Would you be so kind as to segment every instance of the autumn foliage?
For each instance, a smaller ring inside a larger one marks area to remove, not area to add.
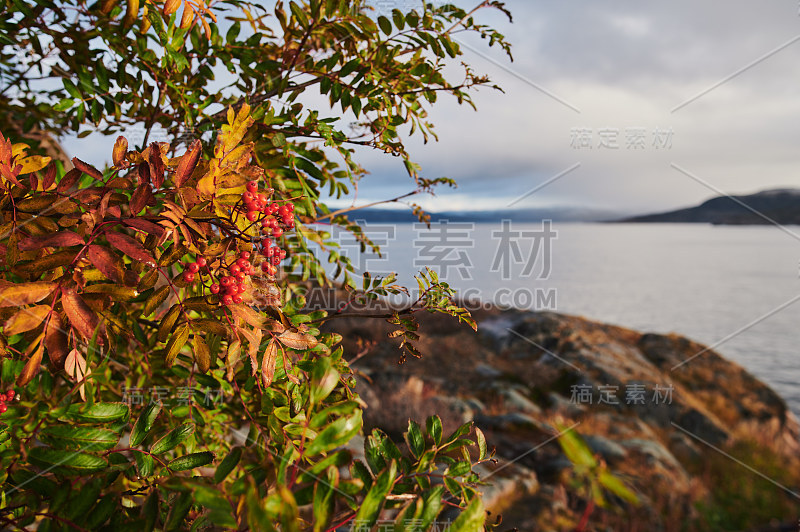
[[[421,102],[433,103],[440,91],[469,102],[467,88],[489,82],[467,70],[466,82],[452,86],[441,73],[447,59],[461,54],[450,33],[457,27],[480,33],[505,46],[502,36],[474,22],[471,13],[449,5],[377,17],[359,2],[338,1],[279,4],[271,15],[258,5],[232,1],[208,5],[200,1],[112,2],[95,4],[4,3],[0,13],[3,46],[34,49],[26,64],[0,59],[1,78],[19,77],[14,97],[0,96],[4,119],[58,134],[90,125],[108,134],[108,164],[100,168],[75,157],[69,165],[46,156],[14,126],[1,123],[0,150],[0,380],[14,390],[0,419],[0,520],[8,527],[38,526],[37,530],[178,530],[182,529],[333,530],[344,525],[368,531],[381,519],[395,519],[399,530],[427,530],[446,511],[455,531],[482,530],[486,520],[472,465],[489,458],[482,433],[468,424],[447,436],[435,416],[423,428],[410,421],[403,450],[378,429],[365,436],[364,457],[356,460],[348,443],[362,431],[363,402],[354,391],[355,379],[337,334],[320,332],[319,325],[336,317],[325,310],[307,308],[299,287],[336,280],[355,297],[375,298],[403,290],[392,279],[364,276],[357,292],[351,262],[336,252],[327,229],[334,224],[352,232],[367,246],[373,245],[346,216],[325,206],[324,195],[344,195],[365,173],[352,159],[354,143],[400,156],[416,195],[448,180],[426,180],[404,150],[399,127],[431,133]],[[474,326],[468,312],[454,303],[454,292],[432,272],[423,272],[418,297],[389,316],[402,351],[418,357],[416,311],[445,312]],[[331,120],[296,100],[312,85],[359,121],[360,132],[349,136]],[[208,93],[216,60],[235,73],[238,94]],[[35,66],[59,79],[59,89],[39,89],[25,75]],[[125,127],[143,123],[144,139],[128,140]],[[223,39],[217,17],[224,11],[228,30]],[[332,280],[320,259],[325,255],[335,270]],[[157,126],[167,138],[149,139]]]

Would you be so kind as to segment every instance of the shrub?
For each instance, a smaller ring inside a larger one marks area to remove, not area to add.
[[[372,246],[359,227],[323,201],[349,192],[366,172],[354,161],[354,145],[378,149],[401,158],[411,179],[411,196],[452,181],[423,178],[405,150],[401,133],[433,135],[425,110],[443,92],[471,105],[468,89],[490,82],[464,65],[464,80],[453,85],[442,71],[461,51],[453,31],[471,31],[508,50],[503,36],[472,18],[478,9],[504,7],[488,0],[469,13],[455,6],[426,4],[423,10],[374,17],[362,2],[341,0],[278,3],[271,14],[259,4],[229,0],[206,4],[203,0],[60,2],[14,0],[0,6],[2,136],[0,140],[0,253],[3,275],[0,285],[2,384],[15,394],[0,404],[1,520],[6,527],[36,526],[38,530],[100,529],[117,530],[190,529],[331,530],[348,525],[368,531],[382,515],[393,515],[400,530],[427,530],[445,509],[457,513],[451,531],[483,530],[486,518],[471,465],[488,458],[482,433],[468,424],[447,436],[435,415],[424,429],[410,422],[403,451],[378,430],[367,436],[362,460],[345,447],[361,430],[362,405],[336,333],[320,333],[318,326],[336,315],[307,309],[299,287],[310,279],[327,286],[336,280],[363,299],[404,291],[391,277],[357,280],[352,264],[337,252],[326,225],[340,226]],[[112,163],[101,169],[75,157],[72,169],[41,155],[8,131],[123,133],[109,149]],[[445,312],[474,326],[468,312],[453,303],[454,292],[431,271],[421,273],[419,297],[388,315],[405,354],[417,355],[416,311]],[[328,109],[308,107],[303,98],[312,87],[328,98]],[[334,276],[327,276],[322,258],[335,265]],[[141,138],[132,138],[130,127],[140,125]],[[358,123],[347,130],[345,113]]]

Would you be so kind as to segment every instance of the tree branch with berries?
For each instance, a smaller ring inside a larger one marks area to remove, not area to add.
[[[274,8],[237,0],[102,1],[94,4],[70,0],[58,3],[21,1],[0,4],[0,309],[0,481],[0,518],[8,528],[47,530],[161,530],[228,529],[331,531],[346,525],[368,530],[390,516],[401,529],[427,530],[446,509],[454,532],[489,529],[473,465],[492,459],[483,434],[469,423],[445,436],[439,417],[428,418],[425,428],[410,420],[403,449],[377,429],[366,435],[365,458],[356,460],[345,446],[362,431],[363,402],[354,391],[356,375],[345,359],[340,335],[317,328],[337,314],[309,307],[299,287],[310,285],[346,290],[350,299],[377,299],[406,290],[389,277],[362,276],[336,247],[330,228],[351,232],[366,249],[379,249],[347,215],[358,207],[331,209],[325,202],[353,194],[367,171],[356,162],[353,145],[379,150],[401,159],[415,196],[452,180],[426,178],[405,149],[404,136],[435,136],[427,112],[442,94],[471,105],[470,90],[490,82],[464,65],[463,77],[451,84],[443,69],[462,53],[452,33],[468,30],[509,51],[503,36],[473,18],[483,9],[504,9],[499,2],[482,2],[475,11],[431,3],[386,17],[355,1],[278,2]],[[409,307],[377,317],[395,323],[402,350],[397,357],[418,356],[416,311],[443,312],[474,326],[468,312],[455,304],[456,293],[432,272],[422,272],[420,297]],[[76,156],[69,164],[43,155],[38,140],[19,133],[35,129],[52,135],[104,133],[111,161],[103,167]],[[309,104],[306,90],[325,95],[328,105]]]

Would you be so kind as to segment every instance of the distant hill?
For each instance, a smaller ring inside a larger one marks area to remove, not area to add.
[[[785,225],[800,225],[800,189],[773,189],[749,195],[716,197],[708,200],[698,206],[660,213],[636,216],[615,221],[623,223],[706,223],[724,225],[759,225],[768,224],[772,221]]]
[[[622,213],[608,210],[577,207],[553,207],[547,208],[497,210],[485,211],[460,211],[428,212],[433,223],[442,220],[457,222],[492,223],[506,220],[521,223],[535,223],[544,220],[551,220],[555,222],[594,222],[618,219]],[[412,223],[418,221],[409,209],[394,209],[367,208],[347,213],[351,220],[363,220],[370,223]]]

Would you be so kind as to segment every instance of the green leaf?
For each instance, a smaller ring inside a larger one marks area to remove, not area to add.
[[[558,441],[565,455],[574,465],[589,468],[596,467],[597,461],[587,444],[571,429],[564,432],[561,427],[556,426],[559,431],[563,432]]]
[[[182,471],[199,467],[212,463],[214,459],[214,453],[206,451],[188,454],[171,460],[168,464],[169,469],[176,471]]]
[[[152,476],[155,470],[155,462],[153,457],[149,454],[139,452],[135,453],[135,458],[137,470],[140,477],[145,478]]]
[[[130,441],[130,447],[137,447],[147,436],[161,410],[161,403],[152,402],[142,412],[138,418],[131,432]]]
[[[607,470],[602,470],[598,476],[598,482],[609,491],[626,501],[633,504],[639,504],[639,499],[632,491],[628,489],[622,481]]]
[[[217,484],[223,481],[239,463],[242,455],[242,448],[236,445],[222,461],[216,469],[214,477],[214,483]]]
[[[415,458],[419,458],[425,450],[425,442],[419,425],[413,420],[409,419],[408,429],[404,436],[407,445],[412,454]]]
[[[426,428],[428,435],[432,438],[436,446],[440,444],[442,436],[442,423],[440,418],[437,414],[426,419]]]
[[[101,471],[108,467],[108,462],[99,456],[73,451],[52,449],[44,447],[33,447],[28,452],[28,458],[31,463],[47,468],[66,468],[75,472],[84,474]]]
[[[66,418],[76,421],[91,423],[109,423],[115,421],[126,421],[130,415],[129,407],[123,403],[96,403],[87,407],[83,404],[71,404],[65,414]]]
[[[332,519],[336,501],[334,495],[335,486],[338,484],[338,470],[334,467],[329,467],[327,475],[325,479],[319,479],[314,486],[313,507],[314,523],[313,532],[321,532],[327,530]]]
[[[357,410],[354,414],[348,417],[340,418],[329,425],[323,430],[312,440],[306,448],[306,456],[314,456],[321,453],[327,452],[348,442],[361,430],[362,424],[362,410]]]
[[[475,432],[476,430],[476,439],[479,451],[479,460],[484,460],[487,455],[487,445],[484,433],[482,431],[480,428],[476,427]]]
[[[118,433],[108,429],[83,426],[56,425],[44,428],[39,434],[40,439],[53,447],[61,449],[82,449],[88,451],[96,451],[112,449],[118,444],[120,437]]]
[[[386,496],[391,492],[397,473],[397,463],[393,460],[386,471],[385,470],[379,475],[362,502],[354,520],[356,522],[366,530],[370,530],[375,524],[386,500]]]
[[[174,429],[155,442],[151,447],[150,452],[154,454],[162,454],[173,449],[187,439],[194,433],[195,425],[191,423],[186,423]]]
[[[82,99],[82,96],[76,85],[66,78],[62,78],[62,82],[65,89],[73,98],[80,100]]]
[[[390,20],[384,16],[380,16],[378,19],[378,23],[381,29],[385,34],[389,35],[392,30],[392,26]]]
[[[482,499],[478,494],[471,501],[467,508],[460,514],[448,529],[449,532],[483,532],[486,515]]]
[[[331,365],[330,357],[321,357],[313,367],[310,395],[311,404],[318,404],[325,400],[337,385],[339,380],[339,372]]]

